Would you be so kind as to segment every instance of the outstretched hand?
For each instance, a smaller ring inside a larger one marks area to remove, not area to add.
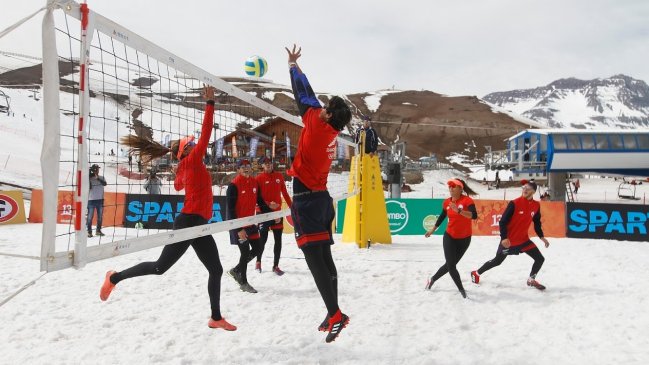
[[[203,84],[203,88],[201,93],[204,100],[206,101],[210,100],[214,100],[215,96],[215,88],[212,86],[208,86],[210,85]]]
[[[291,52],[288,47],[285,47],[286,50],[288,54],[288,62],[291,63],[296,63],[299,57],[301,57],[301,47],[297,48],[296,44],[294,44]]]

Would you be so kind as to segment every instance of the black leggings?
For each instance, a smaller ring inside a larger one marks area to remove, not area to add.
[[[220,287],[223,270],[219,257],[217,246],[212,236],[208,235],[194,239],[171,244],[165,245],[158,260],[154,262],[143,262],[123,271],[117,273],[111,276],[110,281],[114,284],[129,278],[147,275],[162,275],[175,264],[191,245],[200,260],[209,272],[208,285],[208,293],[210,298],[211,312],[211,318],[215,320],[221,320],[220,305]],[[204,218],[198,215],[180,213],[174,221],[174,230],[184,228],[197,226],[206,224],[207,222]]]
[[[256,257],[258,253],[260,248],[260,244],[259,239],[249,239],[245,242],[237,245],[240,251],[240,259],[238,264],[234,268],[237,272],[241,274],[241,279],[243,283],[247,283],[247,265],[250,261]]]
[[[313,275],[316,285],[327,308],[329,316],[333,316],[338,310],[337,272],[331,252],[331,245],[328,243],[317,243],[302,247],[303,252],[309,269]]]
[[[525,253],[531,257],[534,261],[530,274],[530,278],[535,278],[537,274],[540,270],[544,262],[544,258],[537,246],[530,250],[525,252]],[[481,266],[478,270],[478,274],[481,274],[499,265],[506,259],[507,255],[501,251],[505,248],[500,244],[496,254],[496,255],[493,259],[488,261]]]
[[[272,230],[274,238],[274,255],[273,268],[278,266],[282,248],[282,237],[283,229],[276,229]],[[266,243],[268,239],[269,227],[264,225],[260,228],[260,248],[259,252],[257,256],[257,262],[261,262],[262,255],[264,251]]]
[[[464,289],[458,272],[456,266],[467,250],[471,241],[471,236],[460,239],[455,239],[445,232],[443,236],[443,246],[446,263],[442,266],[439,269],[434,275],[432,279],[436,281],[448,272],[460,291],[464,291]]]

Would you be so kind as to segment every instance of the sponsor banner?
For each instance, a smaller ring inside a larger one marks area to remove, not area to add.
[[[441,212],[443,199],[386,199],[386,207],[391,235],[423,235],[428,230],[432,228],[437,220],[438,216]],[[338,209],[336,229],[336,233],[342,233],[344,221],[344,215],[346,204],[346,200],[342,200],[338,202]],[[446,228],[446,219],[435,233],[435,235],[442,235]]]
[[[125,193],[104,192],[104,205],[102,226],[106,227],[115,226],[122,226],[124,218]],[[64,224],[74,224],[75,211],[74,210],[74,195],[73,191],[59,191],[57,201],[57,223]],[[42,207],[43,203],[43,191],[40,189],[33,189],[29,217],[29,223],[43,223]],[[93,220],[93,226],[96,222],[96,214]],[[86,229],[84,220],[82,229]]]
[[[386,199],[386,205],[391,235],[423,235],[428,230],[432,228],[442,210],[443,199]],[[479,218],[473,222],[473,236],[500,235],[499,226],[500,219],[509,201],[499,200],[474,200]],[[541,202],[542,226],[546,237],[566,237],[565,216],[565,204],[561,202]],[[338,201],[338,212],[336,222],[336,232],[341,234],[343,229],[346,200]],[[446,229],[447,218],[435,233],[437,235],[442,235]],[[529,231],[532,238],[535,234],[532,224]]]
[[[640,241],[649,241],[649,207],[645,205],[640,205],[577,203],[567,203],[567,236],[573,238],[613,239],[617,240]]]
[[[503,213],[509,202],[504,200],[474,200],[478,216],[477,220],[474,220],[473,227],[473,236],[500,235],[499,223]],[[543,231],[546,237],[566,237],[565,218],[565,204],[562,202],[547,202],[541,201],[541,221]],[[529,230],[530,237],[537,236],[531,223]]]
[[[0,225],[5,224],[21,224],[26,222],[24,203],[21,191],[0,191]]]
[[[144,228],[151,229],[173,229],[173,223],[175,218],[181,211],[184,204],[184,195],[160,195],[138,194],[127,194],[124,216],[124,226],[132,228],[141,223]],[[226,205],[225,196],[213,196],[213,215],[209,222],[210,223],[223,221]]]

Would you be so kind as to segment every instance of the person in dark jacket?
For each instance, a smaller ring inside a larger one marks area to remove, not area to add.
[[[95,209],[97,213],[97,222],[95,235],[100,236],[104,236],[101,230],[102,226],[104,195],[104,188],[107,184],[105,177],[99,174],[100,168],[97,164],[93,164],[90,168],[89,175],[89,190],[88,203],[87,226],[87,234],[89,238],[93,237],[92,232],[92,223]]]
[[[293,203],[291,207],[291,213],[294,224],[296,241],[303,253],[307,264],[327,309],[327,315],[318,329],[328,332],[325,341],[329,343],[334,341],[349,321],[349,317],[340,310],[338,303],[337,272],[331,252],[331,245],[334,244],[331,228],[334,217],[333,201],[327,190],[327,180],[332,160],[335,156],[337,136],[351,120],[351,111],[342,98],[335,96],[330,99],[328,105],[323,109],[306,77],[297,64],[297,60],[301,55],[301,50],[294,45],[292,51],[287,48],[289,69],[294,96],[304,125],[300,135],[297,152],[288,174],[294,177],[293,186]]]
[[[132,135],[122,138],[121,142],[131,148],[131,153],[136,152],[147,162],[154,158],[162,157],[171,151],[173,157],[179,160],[173,187],[178,191],[185,189],[184,206],[174,222],[174,229],[193,227],[207,224],[213,214],[213,197],[211,176],[202,161],[212,132],[214,109],[214,88],[205,86],[203,90],[203,96],[206,101],[204,118],[199,142],[195,145],[193,136],[188,136],[173,144],[171,149],[145,138]],[[130,278],[147,275],[161,275],[174,265],[187,250],[191,246],[209,273],[208,284],[208,292],[210,300],[211,315],[207,325],[211,328],[219,328],[230,331],[236,330],[236,326],[232,325],[223,318],[220,311],[220,292],[223,269],[220,261],[217,246],[211,234],[194,239],[170,244],[164,247],[158,260],[153,262],[143,262],[121,272],[111,270],[106,273],[105,280],[100,291],[100,300],[106,301],[114,288],[120,281]]]
[[[537,282],[536,277],[544,262],[544,258],[537,246],[531,241],[528,235],[528,230],[531,223],[534,223],[534,229],[539,238],[544,242],[546,248],[549,247],[549,242],[544,236],[541,223],[541,218],[540,203],[532,199],[537,189],[537,184],[532,181],[527,181],[523,180],[522,195],[518,198],[509,202],[499,222],[501,243],[500,241],[495,257],[485,263],[477,270],[471,272],[472,281],[476,284],[480,282],[480,275],[487,271],[499,265],[506,259],[508,255],[517,255],[524,252],[534,260],[529,277],[526,284],[540,289],[546,288]]]
[[[252,175],[252,170],[250,161],[246,159],[242,159],[237,162],[238,174],[228,186],[226,193],[226,220],[248,217],[255,215],[257,205],[263,213],[267,213],[279,207],[278,203],[272,202],[268,206],[263,200],[256,180]],[[247,226],[230,231],[230,238],[231,244],[236,245],[240,251],[240,256],[239,263],[227,273],[239,284],[241,291],[252,293],[257,293],[257,290],[248,283],[247,274],[247,264],[258,255],[261,248],[259,229],[255,223]]]
[[[363,127],[358,130],[355,138],[355,142],[360,145],[362,141],[361,139],[364,131],[365,139],[365,153],[368,154],[373,155],[376,153],[378,146],[378,137],[376,132],[371,125],[371,117],[362,115],[363,123]]]

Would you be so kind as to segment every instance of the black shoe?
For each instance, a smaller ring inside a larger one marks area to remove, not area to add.
[[[95,235],[98,236],[105,236],[105,234],[103,234],[101,230],[96,230]]]
[[[329,329],[328,327],[329,332],[326,338],[326,343],[330,343],[334,341],[339,335],[342,330],[349,322],[349,317],[339,310],[329,321]]]
[[[232,268],[227,272],[229,276],[231,276],[240,286],[244,284],[244,283],[242,280],[241,272],[240,274],[236,269],[237,268]]]
[[[91,231],[88,231],[88,238],[92,238],[93,236]]]
[[[258,293],[258,291],[248,283],[244,283],[240,285],[240,290],[244,292],[253,293]]]
[[[318,331],[322,332],[326,332],[327,331],[329,326],[329,322],[330,316],[327,314],[325,318],[318,328]]]
[[[434,283],[433,277],[431,276],[427,283],[425,288],[426,290],[430,290],[432,286]]]

